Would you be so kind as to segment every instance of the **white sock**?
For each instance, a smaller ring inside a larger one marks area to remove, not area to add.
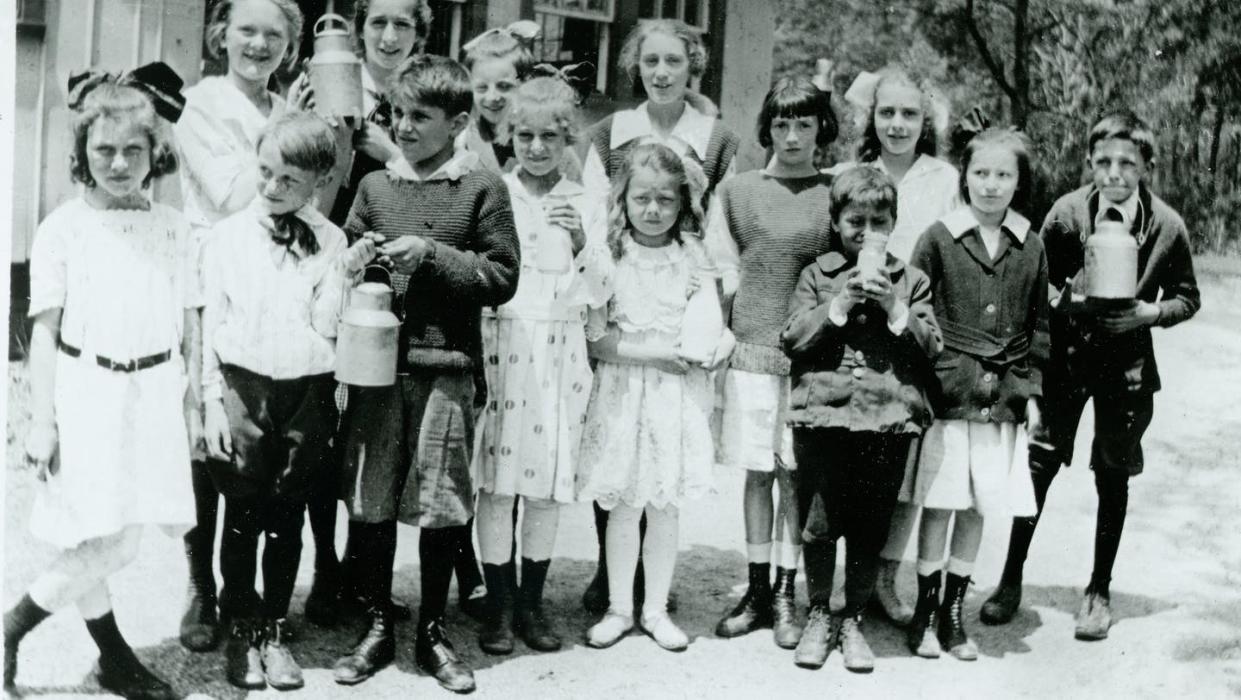
[[[666,612],[668,595],[673,577],[678,548],[679,515],[676,507],[671,505],[661,509],[649,506],[645,509],[647,516],[647,529],[643,547],[643,558],[645,573],[645,593],[642,613],[644,618]]]
[[[771,562],[772,546],[772,542],[770,541],[764,543],[754,544],[747,543],[747,559],[748,563],[761,564],[768,564]]]
[[[940,572],[943,567],[943,561],[927,561],[920,558],[917,562],[917,574],[920,576],[928,576]]]
[[[949,557],[947,565],[947,569],[948,573],[964,577],[970,577],[974,569],[974,562],[962,560],[955,557]]]
[[[631,616],[633,612],[633,584],[639,550],[639,522],[642,510],[618,503],[609,513],[608,524],[605,543],[608,563],[609,609],[618,614]],[[648,518],[648,537],[650,523]]]
[[[522,556],[535,561],[549,560],[552,556],[558,525],[560,510],[559,505],[556,501],[523,497],[523,511],[521,527],[521,536]]]
[[[789,570],[797,570],[801,552],[801,545],[795,542],[781,541],[779,544],[780,557],[779,562],[779,566]]]

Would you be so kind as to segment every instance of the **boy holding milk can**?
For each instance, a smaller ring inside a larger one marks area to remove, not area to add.
[[[1090,459],[1099,499],[1092,576],[1076,619],[1075,637],[1084,640],[1106,639],[1111,622],[1109,584],[1126,514],[1129,477],[1142,473],[1144,462],[1140,441],[1153,416],[1153,394],[1160,389],[1150,327],[1170,327],[1191,318],[1201,306],[1187,231],[1180,215],[1150,191],[1146,178],[1154,164],[1154,134],[1140,118],[1126,111],[1107,115],[1093,126],[1088,136],[1087,163],[1093,182],[1059,198],[1041,227],[1052,285],[1052,351],[1044,382],[1044,430],[1032,435],[1029,459],[1039,513],[1043,510],[1047,491],[1060,466],[1070,464],[1077,425],[1087,398],[1094,398],[1094,436]],[[1000,624],[1011,620],[1020,602],[1023,565],[1039,515],[1029,518],[1014,518],[1006,564],[999,585],[980,611],[983,623]]]

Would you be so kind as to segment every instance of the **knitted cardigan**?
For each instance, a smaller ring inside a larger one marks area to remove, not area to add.
[[[391,239],[411,235],[421,236],[430,244],[426,254],[411,273],[402,301],[396,305],[404,313],[400,339],[405,350],[403,367],[410,368],[470,370],[481,366],[480,308],[502,304],[515,295],[520,264],[520,246],[514,224],[508,191],[500,176],[480,169],[456,179],[439,179],[419,182],[401,179],[384,170],[364,176],[344,228],[351,241],[369,230]]]
[[[707,181],[707,187],[703,197],[704,208],[716,186],[724,176],[737,152],[739,141],[737,136],[717,119],[712,126],[705,159],[700,162],[696,153],[691,150],[689,155],[703,168]],[[641,139],[633,139],[614,150],[610,147],[613,115],[608,115],[591,127],[591,143],[600,158],[609,179],[613,177],[623,162],[626,155]]]

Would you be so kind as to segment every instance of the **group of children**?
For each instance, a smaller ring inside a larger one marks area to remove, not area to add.
[[[71,79],[75,147],[70,172],[84,189],[41,223],[32,254],[31,427],[25,450],[42,481],[31,530],[63,551],[5,616],[5,688],[14,688],[20,639],[53,611],[76,602],[100,651],[100,685],[126,697],[176,697],[171,686],[140,664],[111,615],[106,578],[134,557],[143,523],[185,531],[190,587],[180,640],[196,652],[225,645],[225,676],[241,689],[302,687],[287,620],[308,510],[316,553],[306,618],[321,624],[360,614],[367,624],[332,669],[337,683],[359,684],[395,659],[395,623],[413,615],[391,597],[398,522],[419,527],[420,595],[414,661],[453,692],[474,690],[473,672],[455,651],[443,624],[453,572],[463,608],[480,619],[479,645],[487,654],[511,654],[516,638],[542,652],[563,644],[542,603],[562,505],[594,502],[600,564],[582,603],[602,616],[584,635],[589,646],[607,648],[638,626],[664,649],[684,650],[690,639],[670,617],[680,505],[711,491],[716,463],[743,468],[749,590],[715,630],[726,638],[768,627],[800,666],[819,668],[837,645],[851,671],[874,668],[861,620],[873,595],[919,655],[977,658],[961,609],[986,518],[1013,518],[1009,559],[982,621],[1007,622],[1020,602],[1022,564],[1052,477],[1068,461],[1083,401],[1096,398],[1094,469],[1100,497],[1094,571],[1077,625],[1080,639],[1107,636],[1110,572],[1158,381],[1148,327],[1185,321],[1199,306],[1184,223],[1143,184],[1154,154],[1152,132],[1132,115],[1104,117],[1088,136],[1089,185],[1060,199],[1038,233],[1021,213],[1031,186],[1030,152],[1020,133],[987,129],[969,141],[958,171],[937,157],[928,92],[899,71],[884,71],[874,86],[859,160],[819,173],[814,154],[838,135],[829,97],[806,78],[779,79],[763,101],[757,131],[772,156],[765,168],[737,174],[737,140],[690,85],[708,65],[700,37],[679,21],[644,21],[625,44],[620,61],[648,99],[595,125],[580,156],[577,93],[552,70],[535,71],[524,25],[491,30],[466,46],[466,64],[418,53],[430,22],[425,0],[357,2],[367,117],[360,125],[313,115],[314,92],[302,77],[282,97],[266,88],[278,66],[294,62],[303,19],[292,0],[221,0],[212,11],[205,42],[229,67],[186,91],[165,65]],[[341,313],[353,285],[376,276],[391,284],[401,329],[395,386],[339,388],[332,375]],[[1138,302],[1103,314],[1081,301],[1083,246],[1103,217],[1127,223],[1139,246]],[[919,515],[917,602],[911,611],[896,594],[896,571]],[[185,213],[149,200],[146,185],[180,167]],[[845,536],[845,608],[830,608],[837,539]],[[803,556],[811,609],[803,625],[793,591]],[[349,513],[346,553],[334,551],[338,501]],[[224,499],[217,593],[213,549],[219,497]],[[263,593],[255,589],[261,535]]]

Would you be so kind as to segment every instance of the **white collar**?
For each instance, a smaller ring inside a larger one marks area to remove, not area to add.
[[[682,114],[671,131],[670,136],[682,141],[694,151],[700,160],[706,161],[708,145],[716,117],[703,114],[686,101]],[[633,140],[655,136],[648,109],[649,103],[645,102],[634,109],[618,111],[613,115],[610,142],[610,148],[614,150]]]
[[[955,240],[960,238],[966,233],[981,226],[970,206],[962,206],[945,216],[941,221]],[[1007,211],[1000,227],[1007,231],[1016,238],[1018,242],[1024,243],[1031,226],[1030,221],[1010,207]]]
[[[317,198],[313,198],[293,213],[298,217],[313,228],[317,229],[331,222],[317,209]],[[271,212],[260,194],[255,196],[248,206],[258,216],[269,216]]]
[[[427,177],[420,177],[403,156],[399,156],[386,163],[386,169],[391,178],[416,182],[423,182],[435,180],[459,180],[474,169],[478,162],[478,154],[458,148],[450,159]]]
[[[574,197],[584,193],[585,189],[581,184],[568,179],[562,174],[557,182],[545,196],[549,195],[564,198]],[[521,199],[532,200],[539,199],[527,189],[518,175],[519,167],[501,176],[511,193]]]
[[[1139,196],[1138,189],[1137,187],[1125,201],[1120,203],[1113,203],[1100,194],[1098,212],[1096,218],[1096,224],[1100,221],[1107,211],[1112,208],[1119,209],[1123,217],[1126,226],[1131,226],[1136,219],[1139,202]]]

